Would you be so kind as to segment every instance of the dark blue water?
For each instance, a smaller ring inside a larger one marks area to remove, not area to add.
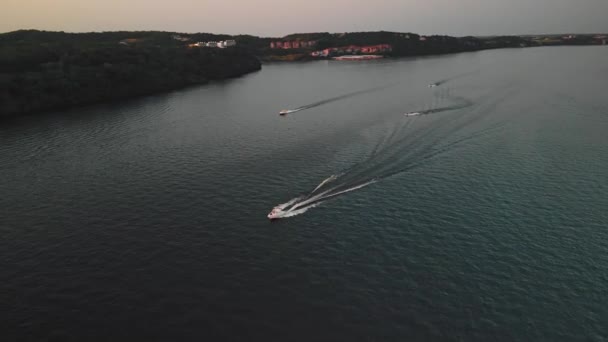
[[[359,62],[323,62],[265,65],[261,72],[225,82],[137,100],[5,121],[0,128],[0,333],[2,340],[111,341],[297,340],[402,341],[410,340],[519,341],[603,341],[608,339],[608,101],[608,49],[601,47],[563,47],[498,50],[436,57]],[[299,215],[271,223],[265,217],[272,207],[301,195],[300,202],[326,191]],[[282,118],[278,110],[319,104]],[[319,183],[334,174],[339,176],[311,195]],[[428,114],[411,117],[402,115],[413,110]],[[428,83],[446,81],[436,88],[427,88]],[[374,181],[358,190],[338,193]]]

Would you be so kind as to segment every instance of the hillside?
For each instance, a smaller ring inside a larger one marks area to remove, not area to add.
[[[570,35],[473,37],[423,36],[418,34],[381,31],[373,32],[331,33],[324,32],[292,34],[281,38],[266,38],[249,35],[229,35],[205,33],[189,34],[157,31],[73,33],[21,30],[0,35],[0,116],[21,114],[134,97],[237,76],[261,69],[260,61],[296,61],[326,58],[342,54],[357,54],[374,53],[394,57],[451,53],[489,49],[549,45],[573,45],[606,44],[607,36],[602,34]],[[206,43],[233,40],[236,45],[225,48],[207,47]]]
[[[184,43],[173,38],[174,34],[163,32],[118,32],[71,34],[61,32],[17,31],[0,35],[0,115],[13,115],[121,99],[179,88],[242,75],[262,68],[259,60],[242,48],[212,49],[189,48]]]

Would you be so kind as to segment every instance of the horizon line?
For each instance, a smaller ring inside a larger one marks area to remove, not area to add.
[[[486,37],[509,36],[533,36],[574,35],[585,35],[608,34],[608,32],[572,32],[550,33],[537,33],[515,34],[495,34],[463,35],[435,34],[425,34],[413,32],[406,32],[382,30],[353,31],[333,32],[326,31],[306,32],[295,32],[280,36],[264,36],[247,33],[230,34],[226,33],[200,32],[186,32],[162,30],[124,30],[90,31],[76,31],[54,30],[50,30],[30,28],[26,28],[3,32],[0,32],[0,34],[8,34],[21,31],[59,32],[73,34],[102,33],[129,32],[157,32],[183,34],[193,35],[194,34],[206,34],[232,36],[252,36],[260,38],[283,38],[290,35],[303,34],[312,34],[325,33],[332,34],[355,33],[363,33],[382,32],[406,34],[416,34],[422,36],[440,36],[463,37]]]

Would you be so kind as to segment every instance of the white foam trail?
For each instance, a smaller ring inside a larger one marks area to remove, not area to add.
[[[335,189],[332,188],[325,191],[311,197],[299,203],[294,204],[291,210],[296,209],[312,202],[316,201],[320,199],[326,194]]]
[[[304,208],[299,209],[295,210],[291,210],[285,213],[285,214],[279,217],[283,218],[286,218],[291,217],[302,214],[309,210],[310,209],[318,206],[324,202],[318,202]]]
[[[295,210],[301,207],[305,206],[310,203],[327,199],[346,193],[362,188],[366,186],[374,183],[378,181],[377,179],[373,179],[364,183],[335,193],[331,193],[332,189],[326,191],[312,197],[294,205],[290,210]]]
[[[277,205],[276,207],[281,209],[282,210],[298,201],[299,199],[300,201],[301,197],[297,197],[295,198],[294,198],[285,203]]]
[[[381,86],[373,88],[357,91],[350,93],[345,94],[327,99],[313,103],[299,107],[294,109],[289,110],[284,114],[288,114],[309,109],[313,108],[333,102],[348,98],[359,95],[372,92],[377,91],[396,85],[397,84],[388,84],[390,85]]]
[[[338,192],[320,198],[320,200],[326,199],[340,195],[346,193],[354,191],[377,182],[379,180],[375,179],[373,179],[369,181],[359,185]]]
[[[337,179],[338,176],[336,175],[331,175],[331,176],[322,181],[311,193],[311,194],[315,192],[320,188],[325,185],[325,184],[334,180]]]

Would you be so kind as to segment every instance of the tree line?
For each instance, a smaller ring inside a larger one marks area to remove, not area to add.
[[[120,32],[75,34],[59,32],[29,31],[18,31],[0,35],[0,115],[10,115],[64,108],[91,103],[121,99],[158,92],[230,77],[235,77],[261,68],[259,60],[243,48],[218,49],[208,49],[190,48],[185,44],[173,38],[174,34],[165,32]],[[119,44],[126,38],[130,43]]]

